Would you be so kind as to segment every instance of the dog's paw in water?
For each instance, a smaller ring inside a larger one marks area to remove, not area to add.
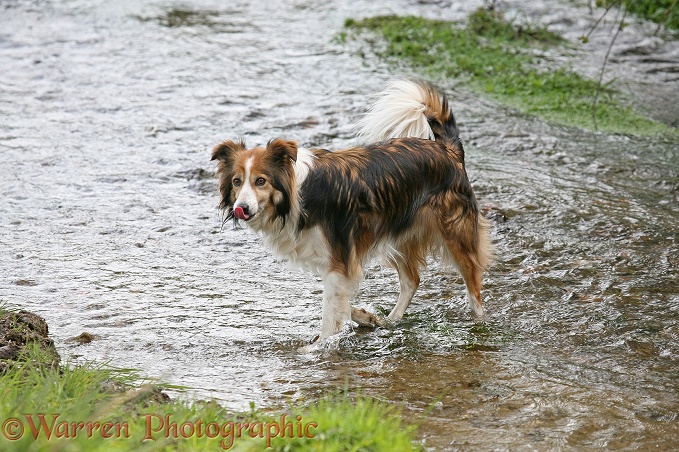
[[[356,334],[352,325],[346,324],[340,332],[325,338],[320,338],[320,334],[315,336],[308,345],[301,347],[297,349],[298,353],[305,355],[315,355],[320,353],[336,351],[346,344],[348,340]]]
[[[387,323],[386,319],[375,314],[367,311],[363,308],[358,308],[351,306],[351,320],[361,326],[374,328],[379,327],[386,327]]]
[[[320,336],[321,335],[316,335],[310,342],[308,345],[301,347],[297,348],[298,353],[303,354],[310,354],[319,349],[318,344]]]

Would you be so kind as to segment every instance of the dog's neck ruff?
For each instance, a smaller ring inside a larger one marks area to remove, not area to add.
[[[308,257],[305,249],[307,245],[300,238],[299,224],[302,213],[299,190],[314,166],[316,157],[310,149],[298,149],[297,158],[293,166],[295,179],[290,197],[291,210],[285,218],[267,218],[260,222],[254,221],[249,224],[255,231],[262,233],[263,239],[267,247],[271,249],[277,257],[288,259],[293,263]]]

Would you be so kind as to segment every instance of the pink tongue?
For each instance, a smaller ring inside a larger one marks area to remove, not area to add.
[[[238,219],[243,220],[245,220],[250,217],[249,216],[245,214],[243,208],[239,206],[234,208],[234,216]]]

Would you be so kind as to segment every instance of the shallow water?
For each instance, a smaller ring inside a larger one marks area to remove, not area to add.
[[[477,5],[395,1],[386,10],[375,2],[190,2],[0,2],[0,301],[44,315],[60,352],[66,359],[103,361],[186,387],[186,398],[215,398],[232,409],[247,409],[249,403],[274,408],[310,400],[330,388],[349,386],[403,406],[408,420],[423,423],[418,431],[425,444],[439,449],[500,449],[607,448],[671,450],[679,440],[679,247],[679,145],[675,142],[598,134],[552,126],[496,106],[448,84],[467,151],[467,167],[485,214],[493,220],[497,260],[486,276],[485,295],[489,319],[485,325],[474,325],[464,305],[462,280],[432,264],[403,322],[391,330],[354,330],[333,349],[315,356],[297,354],[296,349],[314,336],[320,324],[320,279],[275,261],[251,232],[221,223],[209,149],[220,140],[243,136],[253,145],[281,135],[306,145],[340,148],[353,143],[353,125],[376,92],[398,74],[383,63],[332,41],[346,18],[392,12],[461,19]],[[609,76],[624,74],[647,106],[663,100],[660,119],[676,118],[676,104],[667,106],[678,89],[679,46],[653,37],[646,26],[633,26],[622,33]],[[386,314],[397,298],[398,284],[393,271],[370,267],[356,303]],[[574,5],[545,2],[505,2],[577,37],[592,22],[583,6],[568,20],[559,12]],[[606,51],[606,29],[589,53],[578,54],[584,72],[596,72],[596,55]],[[98,339],[81,347],[66,340],[86,330]],[[646,51],[629,51],[647,43]]]

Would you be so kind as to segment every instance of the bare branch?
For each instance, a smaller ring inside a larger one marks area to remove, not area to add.
[[[600,76],[598,81],[594,99],[592,107],[592,114],[594,126],[594,129],[597,130],[597,126],[596,113],[599,95],[601,88],[606,65],[612,48],[620,32],[625,26],[624,21],[626,17],[628,8],[624,7],[624,12],[622,18],[619,23],[616,31],[611,41],[607,50],[601,70]]]

